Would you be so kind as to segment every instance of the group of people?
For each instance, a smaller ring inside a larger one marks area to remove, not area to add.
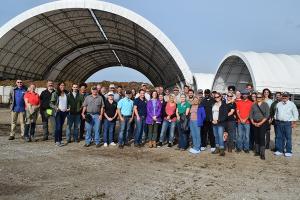
[[[149,148],[177,145],[176,149],[183,151],[187,150],[193,154],[198,154],[210,145],[210,152],[224,156],[226,149],[231,153],[234,149],[238,153],[242,151],[246,153],[253,149],[255,155],[265,160],[265,149],[270,149],[270,129],[273,124],[275,132],[275,141],[274,154],[278,156],[283,155],[287,157],[292,156],[292,128],[295,128],[299,115],[296,105],[289,99],[290,95],[286,92],[276,92],[274,101],[271,92],[267,87],[261,93],[253,91],[251,84],[241,91],[236,91],[235,86],[229,86],[227,93],[212,92],[208,89],[195,91],[186,84],[181,92],[177,85],[171,90],[160,86],[151,92],[144,83],[138,91],[132,90],[123,91],[123,87],[111,84],[108,89],[99,84],[91,87],[90,94],[87,90],[87,84],[72,83],[72,90],[67,92],[65,82],[58,83],[56,90],[52,81],[47,81],[47,89],[38,95],[35,84],[30,84],[28,89],[23,85],[22,80],[16,80],[16,87],[11,90],[10,95],[12,123],[9,140],[14,140],[17,118],[20,117],[21,133],[26,142],[35,141],[35,130],[37,118],[40,112],[43,125],[43,140],[49,140],[49,121],[55,125],[54,141],[57,146],[64,146],[62,136],[64,123],[67,117],[66,139],[67,143],[85,141],[84,148],[95,144],[98,149],[102,144],[105,147],[118,145],[121,149],[129,145],[132,139],[135,147],[141,147],[146,144]],[[118,139],[114,138],[117,122],[119,129]]]

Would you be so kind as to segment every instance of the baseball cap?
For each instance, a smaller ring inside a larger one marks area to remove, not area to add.
[[[114,93],[112,92],[108,92],[107,95],[110,96],[114,96]]]
[[[249,90],[245,89],[241,91],[241,94],[249,95],[250,94]]]
[[[206,94],[210,94],[212,92],[208,89],[205,89],[204,93]]]
[[[289,97],[291,95],[287,92],[286,91],[282,92],[282,97]]]
[[[92,86],[91,90],[92,89],[93,90],[97,90],[97,87],[96,86]]]
[[[125,94],[132,94],[131,90],[127,90],[126,89]]]
[[[115,85],[114,84],[110,84],[109,87],[110,88],[115,88]]]
[[[199,93],[203,94],[203,90],[202,89],[198,89],[200,90],[197,90],[197,93],[201,94]]]

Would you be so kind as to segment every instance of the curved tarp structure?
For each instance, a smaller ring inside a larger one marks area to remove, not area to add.
[[[272,91],[287,91],[294,94],[300,94],[300,80],[299,76],[300,72],[300,55],[273,54],[269,53],[243,52],[239,51],[234,51],[227,54],[223,59],[220,64],[214,79],[213,86],[213,90],[226,91],[228,85],[233,85],[237,86],[237,89],[243,89],[247,83],[252,83],[255,90],[261,91],[265,88],[268,88]]]
[[[84,81],[95,72],[111,66],[124,66],[132,68],[144,74],[155,85],[171,86],[175,84],[193,84],[193,76],[185,60],[176,47],[164,33],[143,17],[127,9],[110,3],[92,0],[64,0],[44,4],[24,12],[11,20],[0,29],[0,79],[13,79],[17,78],[39,80],[47,79],[56,80]]]

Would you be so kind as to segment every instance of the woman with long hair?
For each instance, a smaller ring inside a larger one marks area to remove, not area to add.
[[[64,145],[62,141],[62,133],[63,125],[67,116],[69,109],[68,111],[67,104],[67,90],[65,90],[65,83],[63,82],[59,82],[61,83],[58,83],[57,89],[52,95],[50,103],[51,108],[53,108],[54,109],[56,125],[55,126],[55,144],[60,147]]]
[[[221,94],[217,92],[214,96],[215,102],[212,107],[212,112],[211,117],[213,118],[209,119],[212,121],[213,126],[213,130],[215,138],[216,146],[216,150],[213,152],[211,153],[215,154],[219,154],[221,156],[225,156],[224,134],[224,130],[226,123],[228,115],[228,112],[227,107],[224,101],[222,101],[222,96]]]
[[[163,116],[163,120],[159,143],[158,145],[159,147],[163,145],[164,142],[166,137],[166,133],[169,127],[169,134],[168,143],[168,147],[173,147],[174,133],[176,125],[176,119],[177,121],[176,114],[176,106],[175,97],[172,93],[168,98],[169,100],[164,109]]]
[[[270,90],[267,88],[265,88],[262,93],[263,94],[263,98],[264,102],[266,102],[268,105],[270,109],[273,102],[272,98],[272,94]],[[266,149],[269,149],[270,147],[270,135],[271,123],[270,119],[268,119],[269,123],[267,124],[266,137]]]
[[[250,117],[251,122],[253,125],[254,134],[255,146],[255,156],[260,156],[260,158],[264,160],[265,158],[265,136],[268,125],[269,111],[269,107],[267,103],[263,101],[263,97],[261,93],[257,93],[257,102],[253,104],[251,109],[249,119]]]

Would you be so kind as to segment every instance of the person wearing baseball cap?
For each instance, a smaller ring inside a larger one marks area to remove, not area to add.
[[[118,102],[121,98],[121,97],[116,91],[115,92],[116,88],[114,84],[110,84],[109,87],[109,92],[113,93],[114,97],[114,101]],[[105,96],[106,100],[108,97],[108,92]]]
[[[114,100],[114,93],[112,92],[107,93],[108,97],[105,101],[104,114],[104,131],[103,133],[104,147],[107,147],[109,143],[110,146],[113,146],[117,145],[113,142],[113,138],[116,122],[116,120],[118,116],[117,109],[117,104]]]
[[[118,140],[119,148],[124,148],[124,145],[128,145],[128,137],[130,134],[130,126],[133,119],[134,114],[133,111],[133,102],[131,99],[132,94],[131,90],[126,90],[125,93],[125,97],[121,99],[118,103],[117,107],[118,109],[118,113],[120,120],[120,129],[119,136]]]
[[[277,145],[275,155],[280,156],[284,154],[287,158],[292,156],[292,129],[296,127],[296,122],[298,121],[299,117],[299,113],[296,106],[293,102],[289,100],[290,94],[287,92],[283,92],[282,95],[282,101],[278,102],[276,107],[275,118],[275,124],[278,128],[277,133]]]
[[[238,130],[237,143],[237,147],[236,152],[241,152],[239,151],[244,150],[245,153],[249,153],[249,147],[250,139],[249,141],[250,133],[250,122],[249,117],[252,105],[253,105],[253,102],[248,99],[250,93],[249,90],[245,89],[241,91],[242,96],[242,100],[237,102],[236,104],[236,108],[238,119]]]
[[[104,108],[104,103],[103,99],[98,93],[97,87],[96,86],[92,86],[91,91],[92,94],[88,96],[84,99],[82,113],[82,118],[86,120],[85,127],[86,128],[85,143],[84,147],[88,147],[91,145],[92,139],[92,130],[94,130],[94,140],[97,148],[100,147],[100,129]]]

